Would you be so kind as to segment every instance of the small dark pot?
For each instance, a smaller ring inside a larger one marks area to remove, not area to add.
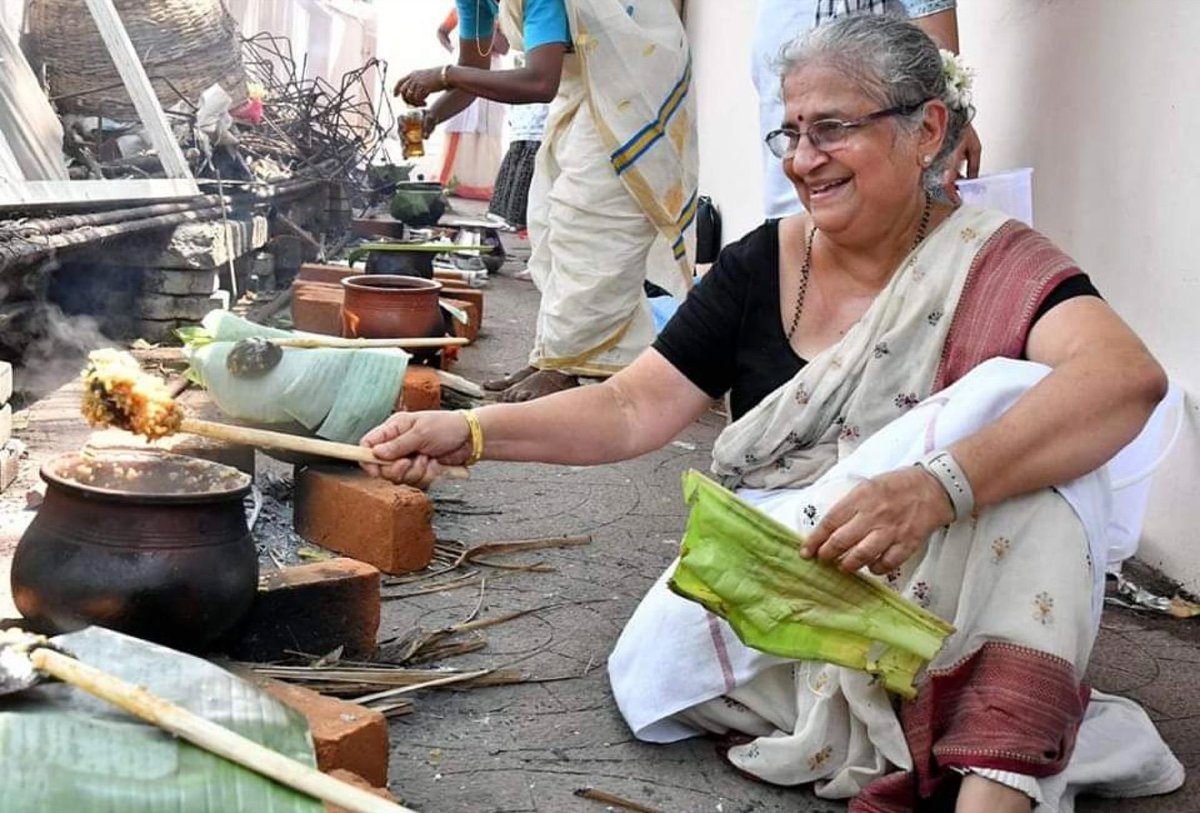
[[[445,335],[445,325],[439,302],[442,285],[434,281],[399,275],[359,275],[345,278],[342,282],[345,293],[343,309],[343,336],[354,338],[413,338]]]
[[[60,456],[42,466],[41,475],[47,486],[45,499],[14,553],[11,578],[14,602],[23,615],[38,626],[66,633],[94,623],[175,648],[199,651],[232,627],[249,609],[257,590],[258,564],[254,541],[247,527],[242,499],[250,490],[251,478],[231,467],[179,455],[115,451],[86,457],[76,454]]]
[[[432,279],[434,275],[434,261],[435,253],[431,251],[368,251],[365,269],[367,274],[383,274],[409,276]]]

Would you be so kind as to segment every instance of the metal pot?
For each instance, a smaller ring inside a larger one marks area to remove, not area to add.
[[[447,331],[438,299],[443,286],[435,281],[400,275],[371,274],[346,277],[342,282],[345,294],[342,315],[344,336],[354,338],[412,338],[442,336]]]
[[[66,454],[47,462],[40,471],[47,488],[44,502],[16,548],[11,575],[14,602],[23,615],[37,625],[65,632],[96,624],[180,649],[200,650],[234,626],[249,609],[257,590],[258,564],[254,542],[247,525],[243,501],[251,486],[250,477],[234,468],[199,459],[165,453],[107,452],[92,455]]]

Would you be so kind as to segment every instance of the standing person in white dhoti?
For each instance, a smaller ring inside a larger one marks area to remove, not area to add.
[[[1034,230],[997,212],[937,201],[934,194],[972,111],[964,66],[904,19],[862,14],[825,24],[789,47],[781,79],[786,119],[767,139],[808,213],[766,223],[725,250],[646,354],[606,382],[523,404],[498,404],[463,413],[397,413],[362,439],[382,463],[366,470],[397,482],[426,483],[445,465],[472,464],[483,458],[582,465],[627,459],[664,445],[726,394],[734,420],[714,443],[713,470],[732,488],[805,538],[803,555],[873,577],[956,628],[917,679],[915,698],[901,703],[867,672],[810,660],[786,660],[746,647],[724,621],[656,582],[628,623],[608,663],[615,700],[637,738],[663,743],[707,732],[744,735],[726,754],[739,770],[779,785],[811,784],[819,797],[849,799],[851,813],[1030,813],[1069,813],[1080,789],[1116,797],[1173,791],[1183,783],[1183,769],[1137,704],[1092,691],[1082,682],[1097,632],[1112,503],[1105,462],[1135,437],[1168,387],[1161,367],[1070,258]]]
[[[429,106],[427,131],[479,96],[515,104],[552,101],[530,191],[528,218],[532,251],[528,268],[542,295],[535,340],[528,367],[487,386],[503,390],[501,401],[524,401],[578,385],[580,377],[606,378],[630,364],[654,339],[653,320],[642,290],[645,279],[679,295],[689,288],[694,260],[697,154],[689,47],[675,1],[665,0],[458,0],[460,48],[458,64],[415,72],[401,79],[395,90],[410,104],[423,104],[431,92],[446,91]],[[498,15],[513,46],[527,53],[525,66],[511,70],[489,70],[492,25]]]

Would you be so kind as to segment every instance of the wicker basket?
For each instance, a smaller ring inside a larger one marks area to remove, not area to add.
[[[170,107],[180,101],[180,93],[194,105],[203,91],[217,82],[233,97],[234,106],[246,99],[246,83],[237,24],[220,0],[115,0],[115,5],[163,107]],[[84,0],[30,0],[27,17],[30,45],[45,68],[49,91],[60,111],[119,118],[137,115]]]

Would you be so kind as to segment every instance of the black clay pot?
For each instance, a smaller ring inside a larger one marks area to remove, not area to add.
[[[399,275],[433,279],[435,252],[424,250],[406,251],[396,250],[384,251],[380,250],[372,251],[368,248],[365,270],[367,274]]]
[[[257,553],[244,516],[243,499],[250,489],[251,477],[231,467],[179,455],[114,451],[92,455],[68,454],[44,464],[40,474],[47,485],[45,500],[17,547],[12,565],[12,588],[15,605],[36,627],[65,632],[96,624],[180,649],[199,651],[232,627],[249,610],[258,585]]]

